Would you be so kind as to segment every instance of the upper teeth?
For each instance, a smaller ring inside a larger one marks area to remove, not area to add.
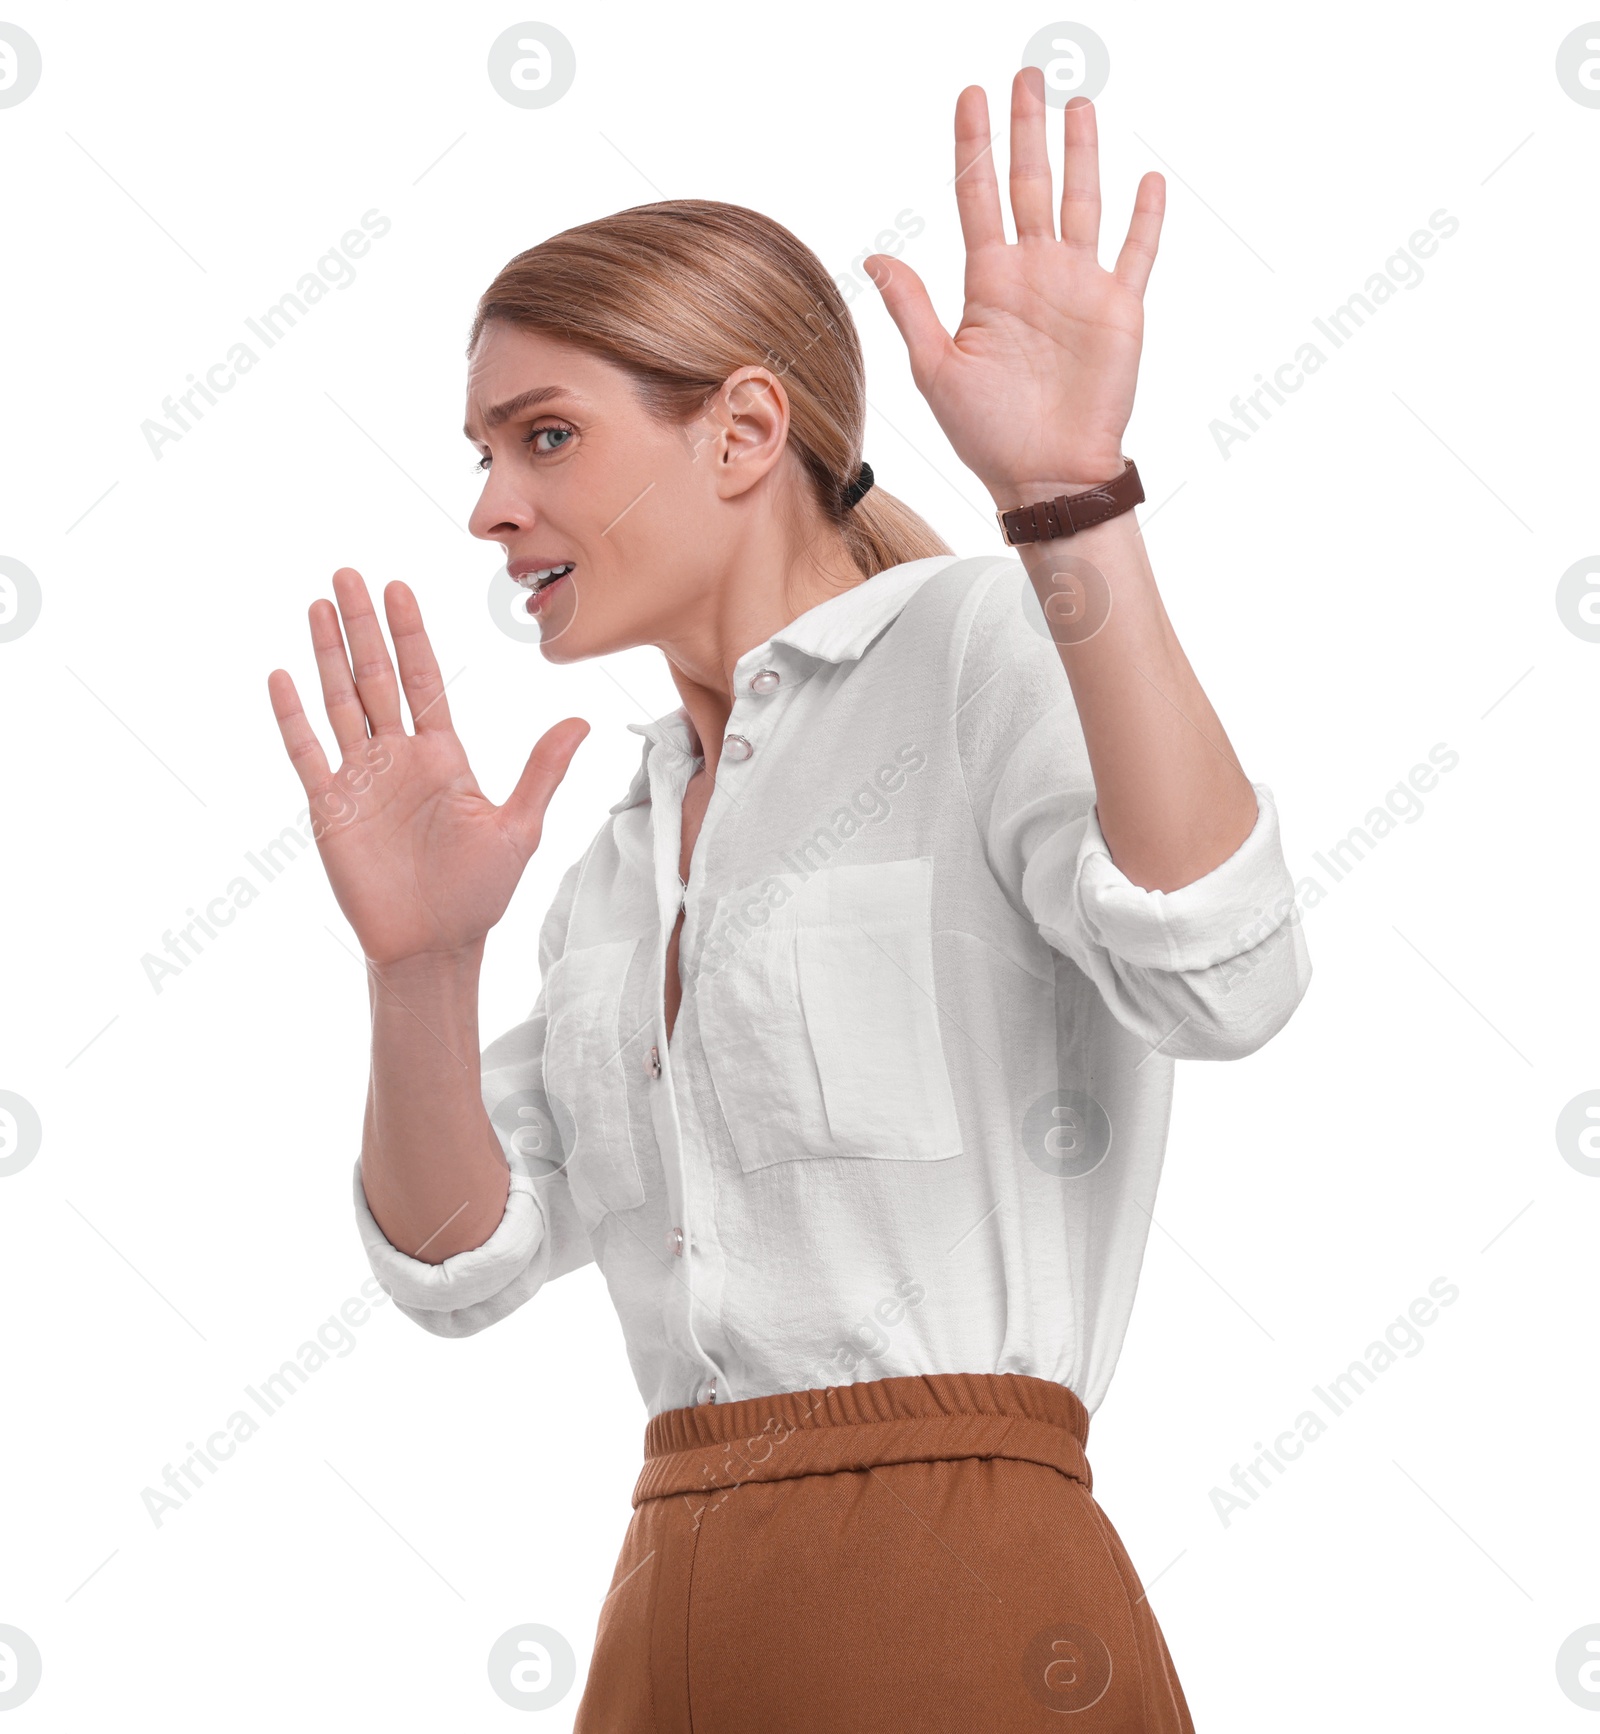
[[[519,582],[525,585],[540,585],[571,570],[574,563],[568,562],[558,565],[520,575]]]

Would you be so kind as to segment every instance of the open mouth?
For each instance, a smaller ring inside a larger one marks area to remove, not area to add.
[[[541,569],[519,575],[515,581],[529,591],[524,607],[527,614],[534,615],[540,613],[551,591],[574,571],[575,562],[566,562],[549,568]]]
[[[546,589],[561,578],[569,574],[574,568],[575,562],[568,562],[552,567],[519,575],[516,581],[536,593]]]

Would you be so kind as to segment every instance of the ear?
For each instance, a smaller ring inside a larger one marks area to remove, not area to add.
[[[755,486],[784,459],[791,416],[788,397],[779,373],[767,367],[745,365],[731,372],[708,410],[713,435],[701,449],[716,464],[716,483],[721,498],[733,498]]]

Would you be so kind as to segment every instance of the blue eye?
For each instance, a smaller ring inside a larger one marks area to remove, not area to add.
[[[540,451],[535,448],[534,455],[539,456],[551,455],[552,451],[561,449],[575,431],[569,427],[561,424],[548,424],[531,430],[522,437],[522,443],[532,448],[538,437],[543,434],[563,434],[569,437],[559,445]],[[488,471],[491,466],[491,457],[486,454],[475,461],[471,467],[476,471]]]

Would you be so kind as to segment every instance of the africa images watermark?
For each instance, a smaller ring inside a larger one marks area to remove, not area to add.
[[[890,1331],[901,1323],[909,1310],[919,1304],[926,1294],[925,1285],[908,1276],[897,1280],[891,1293],[879,1298],[871,1313],[865,1315],[843,1335],[827,1357],[817,1359],[810,1368],[809,1388],[825,1388],[837,1383],[850,1383],[859,1379],[862,1366],[879,1360],[891,1342]]]
[[[1363,287],[1325,317],[1313,317],[1312,324],[1333,349],[1340,349],[1400,288],[1415,289],[1425,276],[1420,260],[1432,257],[1440,241],[1454,237],[1460,221],[1442,208],[1430,215],[1427,228],[1415,230],[1406,242],[1385,260],[1383,270],[1370,275]],[[1273,413],[1263,400],[1282,406],[1329,358],[1314,340],[1306,339],[1291,358],[1274,369],[1270,379],[1257,372],[1255,391],[1233,397],[1229,411],[1233,419],[1213,418],[1209,428],[1222,460],[1229,459],[1231,445],[1247,441]]]
[[[380,775],[394,764],[393,754],[380,737],[369,739],[362,749],[362,763],[341,765],[330,788],[323,790],[299,815],[299,824],[287,826],[258,852],[245,851],[245,860],[263,880],[261,888],[244,872],[230,880],[223,892],[206,903],[203,914],[191,905],[186,912],[191,919],[175,935],[170,929],[162,934],[164,957],[147,951],[140,960],[147,978],[157,996],[162,992],[168,977],[178,976],[205,950],[196,930],[213,940],[236,919],[238,912],[252,904],[264,889],[328,831],[351,821],[359,810],[354,797],[366,792],[374,775]]]
[[[733,955],[806,880],[833,860],[861,831],[883,824],[893,812],[892,796],[904,790],[908,778],[925,768],[929,758],[913,741],[896,747],[893,759],[880,764],[815,832],[794,842],[789,849],[776,851],[774,856],[788,872],[784,875],[774,874],[749,886],[744,894],[730,894],[718,912],[724,916],[707,938],[696,967],[709,974],[724,967]]]
[[[1420,1329],[1437,1321],[1440,1307],[1451,1305],[1459,1296],[1459,1288],[1441,1275],[1428,1284],[1428,1296],[1414,1298],[1405,1314],[1396,1317],[1386,1328],[1383,1339],[1371,1342],[1360,1359],[1354,1360],[1339,1375],[1311,1389],[1333,1419],[1347,1413],[1397,1357],[1414,1358],[1426,1345]],[[1271,1448],[1258,1439],[1253,1447],[1258,1454],[1248,1466],[1233,1464],[1230,1479],[1235,1492],[1215,1485],[1210,1491],[1210,1501],[1224,1529],[1229,1526],[1235,1513],[1248,1510],[1273,1483],[1266,1470],[1270,1467],[1280,1478],[1288,1465],[1302,1456],[1306,1446],[1325,1435],[1331,1423],[1314,1409],[1306,1409],[1275,1439]]]
[[[331,289],[347,289],[357,276],[354,261],[365,255],[374,240],[385,237],[392,227],[390,219],[373,207],[361,215],[359,227],[346,230],[337,243],[316,261],[316,269],[302,274],[293,290],[244,323],[263,349],[273,348]],[[205,369],[203,379],[188,373],[189,388],[164,398],[161,408],[164,421],[147,417],[140,426],[153,459],[161,460],[165,444],[179,442],[205,414],[204,406],[215,406],[260,359],[249,343],[240,338],[228,349],[224,358]]]
[[[897,258],[903,250],[905,242],[921,235],[926,230],[926,220],[910,206],[895,214],[893,229],[882,229],[875,235],[873,246],[858,253],[851,261],[849,270],[831,273],[836,286],[847,305],[861,293],[863,279],[870,280],[872,275],[865,270],[863,261],[876,253]]]
[[[878,1361],[891,1342],[890,1333],[926,1295],[926,1287],[909,1275],[896,1280],[890,1293],[881,1296],[871,1311],[845,1333],[827,1356],[814,1359],[809,1373],[820,1376],[804,1388],[809,1399],[796,1422],[770,1413],[759,1430],[743,1439],[723,1441],[721,1466],[706,1461],[701,1465],[702,1489],[681,1494],[696,1527],[752,1476],[776,1446],[785,1443],[836,1386],[832,1374],[844,1374],[837,1384],[859,1383],[862,1367]]]
[[[1399,823],[1415,824],[1427,810],[1420,796],[1437,788],[1439,775],[1457,767],[1461,756],[1445,742],[1437,742],[1427,751],[1428,764],[1418,763],[1386,793],[1383,804],[1370,808],[1362,824],[1354,826],[1324,851],[1313,851],[1313,858],[1336,885],[1348,876]],[[1220,988],[1225,992],[1252,973],[1272,947],[1284,940],[1305,911],[1317,906],[1331,890],[1312,872],[1297,878],[1293,892],[1233,935],[1238,951],[1219,965],[1225,971]]]
[[[386,1305],[388,1298],[374,1275],[361,1284],[360,1296],[351,1296],[317,1328],[316,1339],[303,1342],[293,1360],[286,1360],[257,1386],[245,1385],[244,1390],[262,1416],[269,1418],[279,1413],[330,1357],[346,1358],[359,1343],[351,1327],[363,1325],[371,1315],[369,1309]],[[202,1469],[214,1478],[221,1465],[233,1457],[239,1445],[255,1437],[263,1424],[242,1406],[207,1438],[203,1447],[192,1440],[186,1442],[187,1457],[176,1466],[164,1464],[162,1482],[166,1490],[146,1485],[140,1492],[141,1501],[154,1526],[159,1529],[168,1514],[180,1510],[206,1482]]]

